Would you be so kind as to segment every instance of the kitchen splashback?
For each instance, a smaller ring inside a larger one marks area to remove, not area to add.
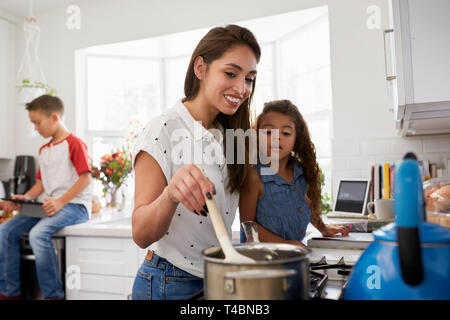
[[[12,177],[13,172],[14,168],[14,160],[10,159],[0,159],[0,180],[7,180]]]
[[[335,193],[339,179],[346,178],[365,178],[370,179],[370,168],[372,165],[386,162],[393,163],[401,159],[406,152],[412,151],[418,156],[419,160],[425,159],[437,164],[437,168],[444,168],[444,175],[448,172],[446,166],[448,157],[450,159],[450,135],[435,135],[437,136],[398,138],[379,138],[345,139],[336,139],[332,140],[332,176],[333,196]]]

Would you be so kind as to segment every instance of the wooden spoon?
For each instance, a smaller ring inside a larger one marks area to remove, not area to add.
[[[211,200],[205,197],[206,205],[208,209],[214,229],[220,245],[225,256],[224,262],[230,263],[243,264],[253,264],[257,262],[252,259],[237,252],[232,245],[230,238],[227,232],[226,228],[219,210],[214,199],[214,195],[210,195],[212,196]],[[203,170],[199,165],[198,167],[203,174],[205,174]]]

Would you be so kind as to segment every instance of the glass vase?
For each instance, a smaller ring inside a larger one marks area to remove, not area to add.
[[[117,187],[116,185],[112,185],[107,188],[105,196],[106,204],[106,208],[113,211],[121,211],[124,209],[125,203],[125,195],[124,191],[122,187]]]

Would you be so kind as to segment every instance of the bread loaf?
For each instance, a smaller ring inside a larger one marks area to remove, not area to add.
[[[439,187],[430,194],[430,198],[436,198],[442,200],[450,200],[450,185],[444,185]]]

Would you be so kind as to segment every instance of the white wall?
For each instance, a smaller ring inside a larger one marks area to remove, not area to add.
[[[236,0],[225,1],[195,0],[177,0],[159,1],[137,0],[130,1],[114,0],[80,0],[75,3],[81,8],[81,30],[70,30],[65,26],[69,16],[66,12],[67,7],[58,7],[42,16],[37,16],[37,20],[42,30],[39,55],[48,83],[56,88],[66,107],[66,123],[69,129],[75,131],[75,79],[74,66],[74,50],[95,45],[138,39],[190,30],[287,12],[324,4],[326,1],[309,0],[300,2],[295,0],[282,2],[251,0],[242,1]],[[16,153],[26,153],[36,149],[36,145],[41,144],[41,137],[30,138],[28,133],[16,130],[18,142],[16,146]],[[18,112],[16,119],[17,127],[23,127],[28,125],[28,120],[25,112]],[[23,42],[17,46],[17,52],[23,52]],[[24,37],[20,29],[17,36],[20,40]]]
[[[428,153],[429,146],[433,145],[432,154],[442,158],[448,150],[448,136],[443,141],[432,138],[404,139],[396,138],[392,113],[387,110],[389,104],[385,82],[382,29],[387,27],[387,0],[278,0],[245,0],[212,1],[208,0],[173,0],[159,1],[137,0],[130,1],[112,0],[99,0],[93,1],[81,0],[75,3],[81,8],[81,30],[69,30],[66,26],[68,15],[64,6],[37,17],[38,22],[42,29],[40,52],[40,59],[49,84],[56,87],[66,106],[66,122],[69,129],[75,131],[76,112],[74,62],[74,50],[90,46],[138,39],[245,20],[328,4],[329,10],[332,90],[333,94],[333,131],[332,155],[333,169],[336,175],[365,175],[366,162],[382,156],[395,158],[401,155],[400,149],[407,150],[410,144],[418,148],[420,154]],[[28,124],[26,112],[16,112],[16,154],[37,152],[37,146],[43,142],[40,137],[30,137],[29,132],[23,130]],[[380,6],[381,30],[369,30],[365,24],[369,16],[366,10],[371,5]],[[388,146],[381,154],[373,153],[371,145],[382,145],[381,141],[387,141]],[[17,52],[23,52],[22,42],[18,41]],[[21,28],[18,28],[18,39],[22,39]],[[355,166],[349,165],[353,161]]]
[[[13,161],[9,158],[14,152],[14,148],[12,136],[12,132],[14,132],[14,106],[14,98],[15,88],[10,83],[10,79],[14,78],[16,70],[15,65],[16,54],[15,53],[17,26],[16,28],[16,18],[0,10],[0,21],[3,33],[1,39],[6,43],[0,43],[1,48],[0,69],[1,74],[0,79],[0,115],[1,119],[0,138],[0,146],[2,149],[0,152],[0,180],[6,180],[12,176],[13,166]]]
[[[380,5],[381,10],[382,28],[387,28],[388,22],[386,1],[355,1],[338,1],[341,5],[345,3],[344,7],[331,9],[334,15],[330,20],[331,56],[331,68],[333,96],[332,178],[335,194],[337,184],[340,178],[370,178],[370,166],[375,163],[394,162],[401,159],[406,152],[411,151],[415,152],[420,159],[428,159],[437,164],[439,168],[444,168],[445,160],[450,157],[450,135],[413,137],[401,138],[396,136],[393,114],[389,109],[391,103],[388,99],[385,76],[383,37],[382,30],[374,30],[366,28],[367,7],[374,4]]]

